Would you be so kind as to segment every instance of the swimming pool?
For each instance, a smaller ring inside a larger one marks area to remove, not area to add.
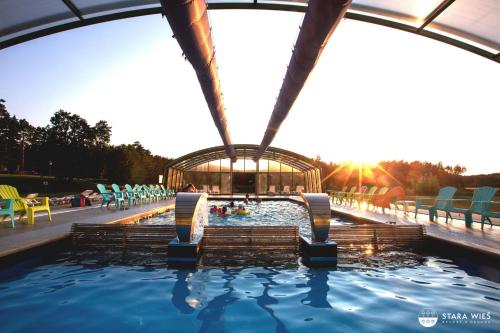
[[[259,204],[252,202],[244,207],[251,212],[246,215],[242,215],[232,214],[228,217],[221,218],[216,214],[209,214],[209,225],[249,226],[263,226],[267,225],[280,226],[286,226],[295,225],[299,226],[300,234],[306,237],[310,237],[310,224],[309,215],[307,209],[299,204],[288,201],[264,201]],[[148,224],[173,224],[175,220],[173,211],[156,216],[146,220],[141,221],[141,223]],[[210,208],[214,205],[221,207],[229,205],[230,201],[210,200],[208,203]],[[331,225],[352,224],[351,222],[342,219],[338,217],[332,217]],[[243,201],[235,201],[235,205],[241,204]]]
[[[269,267],[202,268],[189,270],[136,266],[102,265],[78,262],[65,254],[55,259],[43,263],[25,262],[7,270],[0,271],[0,320],[2,333],[19,332],[270,332],[438,332],[498,332],[500,296],[500,284],[469,274],[449,260],[427,257],[421,265],[392,269],[311,269],[300,265],[292,268]],[[429,309],[438,314],[439,319],[435,327],[429,330],[420,325],[418,318],[423,309]],[[469,315],[469,322],[441,319],[445,313]],[[482,321],[471,320],[470,313],[485,314]]]

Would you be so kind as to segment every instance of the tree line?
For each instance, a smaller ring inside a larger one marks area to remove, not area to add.
[[[7,110],[5,100],[0,99],[0,171],[6,173],[30,173],[57,177],[59,179],[91,178],[120,183],[157,183],[159,174],[164,174],[166,164],[170,160],[153,154],[138,142],[132,144],[110,145],[112,127],[103,119],[92,125],[85,119],[76,114],[61,110],[55,112],[47,126],[33,126],[26,120],[11,116]]]
[[[322,161],[319,156],[312,160],[317,166],[321,168],[324,181],[325,189],[339,189],[345,186],[358,186],[361,179],[362,184],[368,186],[402,186],[408,194],[419,195],[435,195],[441,187],[448,186],[455,186],[462,194],[466,188],[473,188],[481,186],[487,186],[500,187],[500,173],[496,173],[487,175],[478,175],[464,176],[463,174],[467,171],[466,167],[460,165],[450,166],[443,165],[443,163],[434,163],[418,161],[409,162],[405,161],[383,161],[373,165],[358,165],[350,163],[343,164],[327,163]]]

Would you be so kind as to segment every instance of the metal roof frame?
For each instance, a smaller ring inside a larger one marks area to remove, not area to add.
[[[417,27],[410,25],[388,18],[370,15],[368,8],[358,5],[353,5],[350,10],[346,13],[346,18],[384,26],[412,33],[439,41],[471,52],[496,62],[500,62],[500,52],[493,53],[465,41],[425,29],[435,18],[449,7],[456,0],[443,0],[439,6],[426,17],[421,25]],[[162,10],[160,3],[156,6],[137,9],[128,9],[115,13],[107,13],[104,11],[102,15],[85,18],[79,8],[70,0],[60,0],[66,5],[77,20],[45,28],[41,28],[45,22],[39,22],[40,29],[9,38],[0,42],[0,49],[2,49],[48,35],[80,27],[122,19],[148,15],[161,14]],[[223,9],[243,9],[274,10],[300,12],[305,12],[307,5],[303,2],[275,2],[277,3],[266,2],[262,3],[257,1],[251,2],[237,2],[233,1],[221,2],[212,2],[208,1],[208,9],[214,10]],[[154,3],[154,1],[148,1],[147,4]],[[471,42],[479,42],[476,40],[471,40]]]
[[[229,157],[226,153],[224,146],[217,146],[200,150],[182,156],[170,162],[167,166],[167,168],[172,168],[184,171],[188,170],[202,164],[219,159],[229,159]],[[279,148],[273,147],[269,147],[261,158],[283,163],[304,172],[318,168],[313,163],[312,159],[294,152]],[[251,144],[235,144],[234,147],[238,158],[254,159],[253,158],[258,151],[259,145]]]

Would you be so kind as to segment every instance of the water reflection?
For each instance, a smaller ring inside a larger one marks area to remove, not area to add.
[[[249,279],[253,282],[258,281],[257,285],[249,283],[248,287],[253,292],[257,291],[258,296],[248,296],[248,298],[254,299],[256,303],[275,323],[275,331],[281,333],[289,332],[285,322],[286,318],[282,318],[276,313],[275,308],[279,303],[279,299],[273,296],[272,290],[280,286],[278,275],[283,273],[278,269],[266,267],[250,273],[242,268],[237,268],[221,270],[221,275],[215,275],[223,281],[219,289],[223,292],[209,300],[206,290],[206,286],[213,285],[215,277],[210,275],[208,270],[179,270],[176,274],[177,279],[172,289],[172,303],[182,314],[191,314],[198,310],[197,319],[202,322],[199,332],[224,332],[228,329],[224,325],[226,311],[232,304],[240,300],[239,293],[243,292],[233,284],[236,279]],[[307,288],[306,297],[301,300],[301,304],[317,308],[332,308],[327,299],[329,290],[328,283],[329,270],[325,269],[308,270],[302,278],[308,279],[306,283],[296,284],[296,288]],[[239,280],[236,285],[243,281]]]
[[[306,276],[308,280],[306,284],[301,284],[295,285],[299,288],[307,287],[309,290],[306,297],[301,300],[301,303],[315,308],[333,308],[330,304],[327,299],[329,288],[328,284],[328,280],[329,270],[325,269],[315,269],[311,270],[308,270]]]

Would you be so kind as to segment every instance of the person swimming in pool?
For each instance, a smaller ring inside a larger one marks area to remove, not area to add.
[[[217,205],[213,205],[210,209],[210,213],[213,214],[217,213],[218,211],[219,210]]]
[[[245,196],[244,202],[245,204],[249,204],[251,199],[250,198],[248,192]]]
[[[223,206],[225,207],[222,207],[222,209],[219,213],[218,215],[219,217],[224,218],[230,216],[230,215],[227,211],[227,206]]]

